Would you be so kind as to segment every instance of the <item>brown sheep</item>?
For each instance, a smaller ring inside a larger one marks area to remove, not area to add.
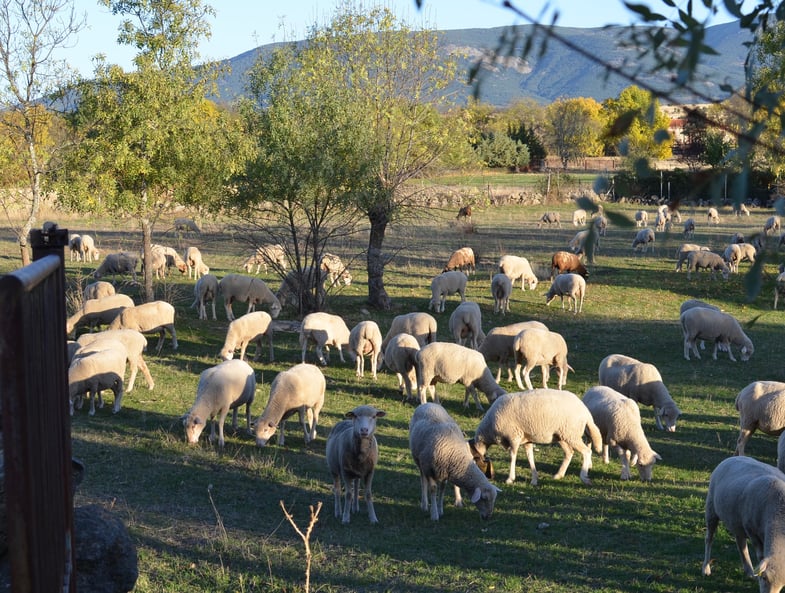
[[[470,221],[472,216],[472,209],[470,205],[468,205],[460,208],[456,219],[459,220],[462,218]]]
[[[581,262],[579,257],[575,254],[564,251],[558,251],[552,256],[551,277],[552,280],[558,271],[559,274],[564,273],[576,273],[586,278],[588,277],[588,270]]]
[[[474,251],[469,247],[462,247],[454,252],[450,257],[446,265],[443,270],[443,272],[458,270],[467,273],[474,273],[476,264]]]

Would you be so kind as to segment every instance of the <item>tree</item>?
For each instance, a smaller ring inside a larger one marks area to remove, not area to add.
[[[196,0],[102,0],[114,13],[129,16],[121,25],[118,42],[140,48],[134,60],[136,71],[125,72],[122,68],[99,63],[94,80],[83,82],[78,88],[78,105],[71,119],[72,130],[79,140],[65,158],[57,180],[57,189],[63,203],[76,210],[129,215],[139,223],[142,233],[145,298],[154,300],[150,246],[155,225],[162,213],[174,204],[201,204],[218,199],[235,164],[243,152],[236,123],[206,99],[214,74],[206,67],[195,72],[192,66],[198,39],[210,33],[204,17],[213,12]]]
[[[480,159],[487,167],[502,167],[517,172],[528,166],[530,160],[528,147],[521,142],[512,138],[508,135],[503,133],[491,133],[483,138],[476,149]]]
[[[552,151],[559,156],[565,170],[570,161],[585,157],[601,155],[602,146],[600,140],[600,134],[602,122],[600,118],[601,106],[593,98],[577,98],[573,99],[560,99],[547,106],[546,113],[549,141]]]
[[[57,89],[70,75],[64,62],[56,59],[57,51],[66,48],[75,34],[84,26],[84,20],[77,17],[71,0],[0,0],[0,74],[4,83],[0,89],[0,126],[4,131],[0,156],[3,190],[0,203],[16,233],[23,265],[30,263],[28,244],[29,233],[38,220],[43,194],[42,186],[58,147],[59,121],[52,108],[58,98]],[[21,213],[22,219],[21,226],[17,226],[14,218]]]
[[[617,99],[608,99],[602,103],[609,125],[605,135],[606,141],[614,145],[610,152],[628,157],[633,161],[641,158],[664,159],[671,157],[671,141],[668,133],[669,119],[660,109],[658,100],[649,92],[635,85],[631,85],[622,90]]]

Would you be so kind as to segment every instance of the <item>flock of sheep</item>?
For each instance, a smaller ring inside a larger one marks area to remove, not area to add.
[[[321,312],[308,314],[299,326],[301,362],[275,376],[263,413],[252,422],[251,408],[256,390],[255,370],[244,360],[249,344],[256,344],[255,361],[260,360],[266,340],[271,363],[274,359],[272,321],[290,301],[295,278],[289,274],[275,294],[257,277],[231,273],[219,280],[210,273],[197,248],[189,248],[183,257],[168,248],[153,245],[155,273],[163,275],[171,266],[194,277],[194,303],[199,319],[207,319],[208,303],[216,320],[215,301],[221,295],[229,324],[218,364],[200,373],[194,404],[182,417],[187,442],[196,443],[209,422],[211,440],[224,447],[224,421],[231,411],[233,428],[237,430],[237,412],[244,404],[247,426],[262,447],[278,432],[278,446],[284,445],[284,421],[297,413],[306,445],[315,439],[327,385],[322,369],[331,364],[331,348],[345,364],[344,347],[359,379],[365,378],[365,357],[374,381],[384,365],[397,376],[401,395],[416,405],[409,424],[409,448],[421,478],[421,507],[434,520],[441,518],[447,482],[454,486],[456,505],[461,507],[463,490],[485,520],[491,516],[500,490],[492,484],[493,470],[486,453],[495,444],[510,452],[508,483],[515,482],[518,448],[524,446],[533,486],[539,482],[533,453],[536,444],[559,443],[565,457],[554,478],[563,478],[575,451],[582,456],[580,480],[589,485],[592,449],[608,464],[611,447],[621,459],[621,480],[631,479],[631,467],[637,467],[641,480],[652,481],[654,464],[661,460],[644,435],[639,405],[653,407],[657,428],[673,432],[681,413],[655,366],[618,353],[605,357],[598,368],[598,382],[580,397],[564,389],[570,368],[566,339],[534,320],[494,327],[486,334],[482,328],[482,312],[477,303],[466,300],[467,279],[477,269],[473,250],[464,247],[452,254],[442,272],[432,278],[429,311],[397,315],[385,334],[374,320],[363,320],[350,329],[340,316]],[[776,511],[785,507],[785,432],[778,445],[780,470],[743,456],[745,444],[755,430],[777,435],[785,429],[785,384],[758,380],[739,393],[736,403],[742,425],[735,457],[722,462],[712,474],[706,500],[706,545],[703,572],[708,575],[712,538],[720,520],[735,535],[746,574],[760,578],[761,590],[778,591],[785,583],[785,548],[780,544],[783,518]],[[174,308],[163,300],[137,305],[101,277],[136,272],[138,256],[124,252],[106,255],[83,294],[83,306],[66,322],[69,336],[83,325],[91,330],[69,344],[69,392],[73,414],[88,398],[92,415],[103,403],[102,390],[114,392],[114,413],[120,411],[123,393],[131,391],[140,369],[150,390],[155,385],[142,355],[147,345],[146,333],[158,333],[157,354],[162,350],[166,333],[177,350]],[[378,522],[373,504],[372,481],[379,455],[374,426],[386,413],[370,405],[358,405],[330,430],[326,443],[326,465],[333,479],[335,517],[348,524],[363,491],[370,523]],[[705,341],[735,361],[732,348],[737,348],[744,362],[754,353],[754,345],[735,318],[702,301],[685,301],[680,314],[685,358],[698,357]],[[595,232],[580,231],[566,250],[553,253],[546,304],[559,297],[575,315],[582,313],[589,272],[581,256],[596,252],[608,226],[601,213],[589,223]],[[514,285],[535,290],[540,280],[525,257],[505,254],[498,261],[490,283],[495,315],[507,314]],[[738,262],[756,257],[743,242],[733,242],[722,256],[687,243],[678,254],[677,271],[686,260],[689,272],[703,268],[727,274],[738,271]],[[435,388],[436,383],[463,384],[465,408],[471,399],[483,415],[470,440],[441,404]],[[285,271],[287,263],[282,247],[270,245],[258,249],[242,265],[248,275],[270,265]],[[633,249],[645,251],[656,239],[645,211],[639,211]],[[71,239],[71,258],[89,261],[100,258],[91,238],[84,234]],[[350,284],[351,276],[338,257],[332,256],[319,269],[323,279]],[[437,341],[437,315],[445,312],[447,299],[456,293],[461,300],[447,319],[452,342]],[[657,211],[657,230],[670,225],[675,214],[664,207]],[[509,393],[500,384],[503,367],[519,389]],[[747,538],[752,540],[761,563],[754,570],[747,551]],[[537,223],[561,226],[559,213],[548,212]],[[572,220],[576,226],[587,224],[588,213],[578,209]],[[232,303],[248,303],[247,313],[235,319]],[[530,373],[539,367],[543,388],[533,388]],[[691,218],[685,223],[684,238],[691,238],[696,223]],[[779,218],[773,216],[763,234],[779,230]],[[552,367],[559,373],[555,388],[548,387]],[[707,223],[717,223],[718,213],[709,208]],[[319,366],[306,362],[312,346]],[[490,408],[484,410],[477,391],[486,397]],[[124,389],[125,366],[132,372]],[[489,365],[499,364],[495,377]],[[587,250],[590,236],[597,244]],[[707,255],[719,255],[720,265]]]

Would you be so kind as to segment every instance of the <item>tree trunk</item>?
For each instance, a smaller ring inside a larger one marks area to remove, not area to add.
[[[155,300],[153,285],[153,280],[151,256],[152,234],[152,230],[153,226],[151,221],[147,218],[142,218],[143,244],[143,270],[144,292],[145,303]]]
[[[384,268],[386,264],[385,258],[382,248],[387,225],[389,221],[389,212],[382,206],[371,207],[368,213],[370,224],[369,246],[367,256],[368,288],[368,304],[376,309],[389,310],[392,305],[391,300],[384,287]]]

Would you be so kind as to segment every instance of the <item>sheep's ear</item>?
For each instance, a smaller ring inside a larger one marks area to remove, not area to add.
[[[481,490],[478,486],[472,494],[471,498],[471,502],[475,504],[480,500],[481,496]]]
[[[386,412],[379,410],[378,409],[375,415],[377,418],[386,416]]]
[[[350,411],[345,414],[345,418],[355,418],[356,415],[355,415],[354,411]]]
[[[770,558],[766,557],[759,563],[758,567],[754,570],[753,576],[761,578],[767,569],[769,559]]]
[[[661,461],[662,459],[662,458],[658,453],[654,452],[654,457],[657,461]]]

